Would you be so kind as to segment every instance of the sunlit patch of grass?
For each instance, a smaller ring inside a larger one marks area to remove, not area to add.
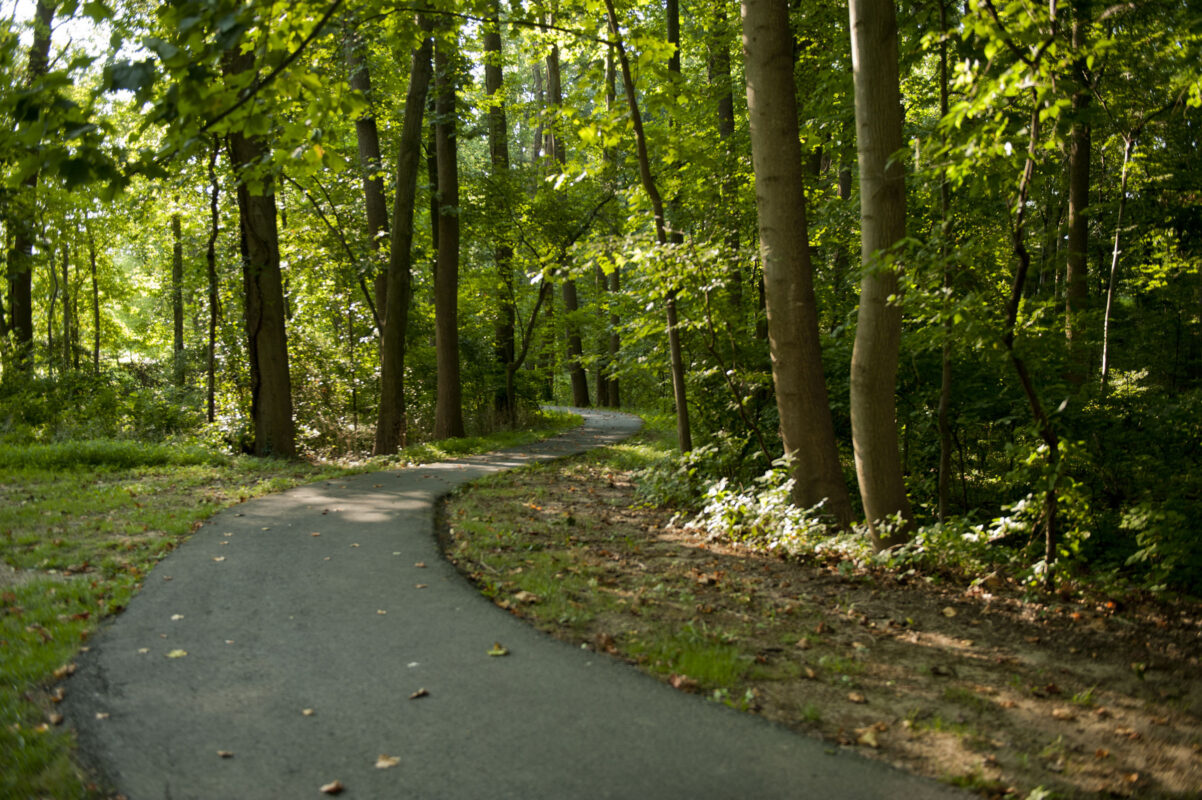
[[[747,673],[752,663],[736,645],[725,642],[722,636],[708,630],[701,624],[688,623],[675,632],[658,629],[652,632],[643,632],[626,643],[627,649],[653,670],[662,674],[676,674],[688,676],[706,688],[733,688]]]

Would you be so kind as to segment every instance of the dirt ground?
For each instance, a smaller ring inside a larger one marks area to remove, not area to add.
[[[962,785],[988,797],[1199,797],[1202,791],[1202,607],[1187,601],[1085,600],[1067,595],[1031,603],[1002,575],[969,592],[929,577],[852,570],[848,565],[787,561],[708,541],[670,525],[670,512],[635,507],[633,476],[588,458],[554,469],[519,472],[450,499],[444,537],[449,556],[499,604],[558,636],[634,663],[682,690],[696,692],[912,771]],[[556,564],[555,581],[528,582],[533,551],[542,562]],[[735,651],[734,668],[726,677],[710,663]],[[690,650],[689,637],[702,640],[700,654]]]

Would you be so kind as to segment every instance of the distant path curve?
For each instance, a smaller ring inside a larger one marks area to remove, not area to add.
[[[567,798],[926,798],[965,795],[668,687],[615,660],[553,640],[485,600],[440,554],[433,530],[434,503],[453,488],[492,472],[577,453],[626,438],[639,429],[639,418],[615,412],[582,410],[585,425],[536,445],[430,465],[326,481],[248,502],[219,513],[151,572],[129,608],[94,636],[67,688],[66,713],[78,732],[81,757],[130,800],[275,800],[321,796],[318,787],[336,780],[345,785],[344,797],[560,800]],[[507,658],[486,655],[495,640],[510,648]],[[400,758],[393,768],[376,768],[380,755]]]

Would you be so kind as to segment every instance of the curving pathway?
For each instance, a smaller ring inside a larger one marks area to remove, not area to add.
[[[385,798],[886,798],[957,797],[961,794],[665,686],[618,661],[561,643],[529,627],[483,598],[441,556],[433,530],[434,503],[452,489],[488,473],[580,452],[625,438],[639,429],[638,418],[613,412],[583,411],[584,426],[538,445],[431,465],[329,481],[258,499],[219,513],[152,571],[129,608],[94,637],[67,689],[66,715],[79,732],[80,756],[130,800],[321,798],[320,787],[338,779],[345,787],[344,797]],[[510,649],[508,657],[488,657],[495,640]],[[380,755],[399,758],[394,767],[376,768]]]

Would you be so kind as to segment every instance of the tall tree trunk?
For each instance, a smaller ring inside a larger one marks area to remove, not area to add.
[[[254,181],[257,191],[251,192],[248,172],[269,160],[269,149],[261,139],[235,131],[228,135],[228,145],[237,185],[245,308],[245,325],[251,384],[251,413],[255,431],[254,455],[292,457],[296,452],[285,320],[285,303],[280,264],[276,201],[273,178],[269,175],[256,175]],[[225,67],[228,75],[237,74],[253,68],[253,54],[230,52]]]
[[[615,39],[614,46],[617,52],[632,124],[636,138],[636,147],[641,181],[652,205],[657,241],[660,246],[665,246],[668,242],[663,202],[652,174],[645,132],[638,104],[632,73],[621,35],[613,0],[605,0],[610,29]],[[675,290],[670,288],[666,297],[666,305],[671,369],[679,448],[683,453],[692,450],[691,431],[687,401],[682,351],[679,334],[675,294]]]
[[[72,301],[73,295],[70,289],[70,252],[68,244],[64,244],[62,250],[62,273],[63,333],[63,368],[64,372],[72,366],[73,339],[72,328],[73,323],[72,308]]]
[[[54,251],[50,249],[48,263],[48,270],[51,287],[46,325],[46,351],[47,363],[52,374],[57,360],[57,353],[55,352],[54,331],[56,320],[56,310],[59,293],[59,285],[57,269],[54,259]]]
[[[608,380],[609,366],[608,343],[608,326],[604,312],[605,304],[605,298],[608,288],[608,282],[603,269],[598,265],[595,270],[595,284],[598,300],[598,306],[601,311],[600,318],[602,323],[599,327],[595,345],[598,356],[595,373],[595,398],[598,407],[608,406]]]
[[[609,277],[609,290],[611,297],[610,333],[609,338],[609,362],[611,366],[616,364],[620,353],[621,343],[619,330],[620,318],[616,309],[620,290],[620,269],[616,267]],[[608,382],[608,397],[607,406],[614,408],[621,408],[620,381],[618,375],[611,375]]]
[[[899,292],[898,268],[893,264],[894,253],[890,252],[905,235],[905,186],[902,164],[891,156],[903,147],[895,0],[850,0],[850,22],[861,195],[862,260],[865,268],[861,284],[860,305],[851,364],[850,405],[853,441],[860,492],[874,545],[879,549],[907,540],[912,520],[911,508],[906,492],[899,449],[895,393],[902,318],[901,307],[896,298]],[[899,515],[902,525],[887,531],[881,523]]]
[[[508,242],[499,238],[492,249],[499,290],[499,298],[495,331],[495,357],[505,378],[505,384],[496,395],[495,407],[513,423],[516,418],[516,392],[509,366],[515,359],[515,340],[516,310],[513,268],[513,248]],[[484,32],[485,88],[489,99],[488,116],[490,160],[493,181],[499,198],[503,197],[510,167],[508,125],[504,102],[502,41],[499,24],[487,23]],[[498,18],[500,14],[500,0],[491,0],[490,13]]]
[[[770,351],[781,433],[786,455],[792,457],[793,500],[806,509],[824,502],[840,527],[850,527],[852,514],[848,490],[843,478],[823,372],[808,234],[787,0],[742,0],[742,11],[747,93],[761,250],[765,280]]]
[[[439,208],[437,248],[438,254],[434,285],[437,380],[434,439],[440,439],[464,436],[458,339],[458,281],[460,234],[458,168],[456,125],[456,48],[451,37],[457,34],[450,31],[446,37],[440,37],[434,49],[435,123]]]
[[[208,164],[208,174],[210,185],[210,226],[206,249],[206,258],[209,318],[208,323],[206,378],[206,402],[207,420],[211,423],[215,421],[216,346],[219,315],[219,284],[216,263],[216,244],[219,234],[219,185],[216,172],[216,162],[219,150],[219,141],[215,136]]]
[[[32,353],[34,337],[32,283],[32,271],[34,232],[32,228],[33,211],[39,178],[36,171],[23,182],[17,210],[8,219],[14,230],[14,243],[8,259],[9,303],[17,369],[28,372],[32,370]],[[56,5],[48,0],[38,0],[35,11],[33,38],[30,49],[25,84],[26,88],[32,88],[45,76],[48,70],[52,23]]]
[[[380,397],[374,447],[375,455],[394,453],[406,444],[407,434],[406,407],[404,395],[404,367],[408,316],[411,294],[413,228],[417,194],[417,177],[421,164],[423,118],[432,73],[431,60],[434,41],[427,35],[413,53],[401,135],[397,158],[392,231],[385,293],[386,305],[381,307],[382,319]],[[429,32],[429,24],[422,20],[423,31]]]
[[[575,279],[565,278],[562,285],[567,353],[567,363],[572,391],[572,405],[579,407],[588,407],[590,403],[587,375],[583,367],[583,346],[580,328],[578,295]],[[566,142],[558,115],[562,109],[562,92],[559,53],[558,46],[553,44],[546,60],[548,101],[555,111],[557,118],[551,127],[553,144],[549,149],[554,158],[556,169],[563,171],[566,160]]]
[[[94,373],[99,374],[100,362],[101,327],[99,293],[97,273],[97,263],[94,239],[91,229],[88,228],[88,240],[90,271],[92,295],[93,327],[93,348],[92,352]]]
[[[174,382],[177,387],[183,387],[185,380],[183,279],[183,257],[182,220],[178,211],[172,215],[171,226],[173,246],[172,251],[172,266],[171,289],[173,324],[173,374]]]
[[[1065,333],[1069,351],[1068,380],[1076,386],[1084,381],[1087,364],[1087,352],[1079,334],[1080,316],[1087,306],[1088,298],[1087,259],[1089,246],[1087,210],[1089,203],[1091,146],[1091,128],[1086,117],[1091,99],[1089,92],[1083,87],[1072,96],[1073,119],[1070,133],[1069,154],[1069,182],[1065,325]],[[1072,48],[1079,56],[1085,47],[1085,35],[1088,28],[1090,15],[1090,0],[1073,0]],[[1075,66],[1076,71],[1084,71],[1084,57],[1079,57]],[[1082,75],[1076,75],[1077,80],[1083,80]]]
[[[728,292],[735,316],[742,330],[744,310],[743,277],[739,259],[740,233],[737,196],[739,184],[737,158],[734,142],[735,124],[727,12],[723,5],[715,6],[713,28],[708,44],[709,52],[707,71],[710,84],[716,100],[715,106],[717,129],[722,149],[721,193],[723,204],[723,219],[727,229],[725,239],[730,265],[728,271]]]
[[[1103,324],[1103,335],[1101,361],[1101,391],[1104,396],[1108,392],[1111,362],[1110,341],[1110,325],[1117,280],[1123,219],[1126,208],[1129,162],[1135,143],[1135,134],[1129,134],[1124,137],[1124,151],[1120,182],[1120,193],[1115,225],[1115,231],[1112,257],[1107,286]]]
[[[373,257],[372,271],[375,296],[375,307],[382,316],[387,302],[387,270],[380,262],[380,249],[389,232],[387,204],[384,188],[383,166],[378,129],[373,106],[374,102],[370,73],[365,57],[362,37],[356,29],[348,27],[344,40],[345,57],[350,73],[349,83],[352,89],[360,94],[367,103],[367,110],[355,122],[356,135],[366,213],[370,252]]]
[[[937,481],[937,501],[939,522],[946,522],[948,518],[951,479],[953,442],[951,422],[952,365],[952,321],[950,315],[945,313],[944,338],[941,355],[941,381],[937,415],[940,444],[939,470]],[[954,283],[952,266],[947,261],[950,248],[948,240],[951,232],[950,203],[950,189],[946,174],[940,174],[940,202],[941,254],[944,260],[943,281],[946,303],[950,303]],[[946,0],[939,0],[940,37],[939,60],[940,119],[946,117],[949,109],[947,36],[948,32]]]

